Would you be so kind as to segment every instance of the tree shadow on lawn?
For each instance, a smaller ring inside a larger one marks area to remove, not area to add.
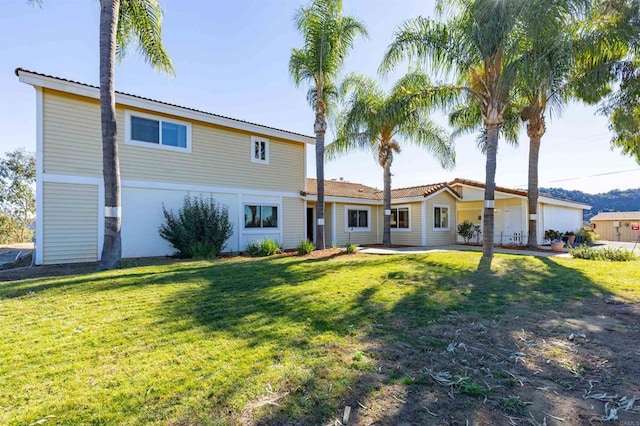
[[[288,263],[266,260],[227,270],[218,266],[202,273],[209,282],[206,286],[186,290],[172,300],[163,326],[171,328],[169,321],[184,327],[186,323],[176,319],[191,317],[196,323],[245,341],[248,348],[275,345],[281,350],[299,354],[310,375],[280,392],[288,394],[272,404],[249,404],[239,419],[244,423],[273,424],[318,424],[334,418],[341,419],[343,406],[351,406],[351,424],[367,423],[392,424],[407,422],[425,424],[472,421],[478,423],[504,423],[505,415],[525,419],[527,407],[541,422],[546,413],[589,415],[578,387],[588,384],[589,377],[605,377],[601,369],[588,376],[574,370],[580,362],[563,360],[576,352],[571,348],[563,348],[556,359],[545,353],[554,349],[540,343],[540,339],[565,339],[565,318],[596,315],[582,304],[586,300],[602,300],[612,294],[578,271],[561,265],[549,259],[514,256],[498,256],[491,272],[467,266],[452,267],[424,256],[403,256],[368,260],[387,272],[351,286],[349,282],[332,296],[340,300],[329,301],[323,285],[334,273],[337,280],[344,280],[359,267],[358,261],[338,263],[304,260]],[[607,331],[589,332],[590,340],[598,342],[598,356],[603,359],[614,356],[616,347],[607,346]],[[443,370],[467,378],[459,384],[447,388],[432,377]],[[536,390],[534,385],[555,382],[559,389],[569,386],[570,392],[557,399],[554,393]],[[381,301],[383,287],[403,288],[403,295],[394,301]],[[325,370],[336,363],[346,364],[341,378]],[[524,348],[521,333],[531,333],[532,346]],[[531,407],[518,405],[534,396],[536,400]],[[310,363],[304,358],[311,355],[319,362]],[[544,329],[554,322],[556,326],[552,332]],[[317,281],[313,287],[304,284]]]
[[[604,402],[583,397],[604,392],[630,398],[639,395],[640,389],[634,378],[640,375],[633,351],[640,339],[640,310],[627,306],[606,304],[611,293],[578,271],[561,265],[548,258],[535,258],[533,269],[525,257],[496,257],[492,272],[475,271],[458,276],[444,275],[436,280],[431,290],[421,287],[394,307],[391,317],[395,318],[394,329],[384,337],[378,364],[410,384],[387,386],[378,396],[362,395],[359,401],[369,408],[376,399],[389,402],[384,413],[356,408],[356,423],[398,424],[407,422],[417,424],[509,424],[508,415],[515,424],[544,424],[555,421],[552,416],[564,419],[564,424],[579,425],[601,420],[605,412]],[[458,292],[457,300],[442,307],[437,320],[433,320],[433,313],[423,309],[441,289]],[[639,420],[633,414],[620,410],[620,420]],[[424,269],[441,268],[439,264],[427,261]],[[407,278],[413,281],[421,280],[420,275]]]
[[[153,272],[142,270],[137,265],[131,268],[116,269],[106,272],[97,272],[93,268],[82,274],[38,278],[13,281],[0,282],[0,298],[10,299],[17,298],[49,290],[64,290],[68,288],[76,292],[91,292],[120,290],[129,287],[140,287],[157,285],[193,282],[203,280],[216,283],[221,289],[233,288],[236,279],[255,279],[256,288],[264,284],[259,282],[263,276],[277,283],[276,276],[287,278],[286,270],[277,266],[278,259],[243,258],[240,262],[237,258],[225,259],[190,261],[168,260],[158,264],[154,263],[140,265],[141,268],[154,268]],[[323,273],[315,271],[310,276],[295,275],[298,283],[318,278]],[[320,259],[302,259],[286,265],[304,263],[311,264],[321,261]]]

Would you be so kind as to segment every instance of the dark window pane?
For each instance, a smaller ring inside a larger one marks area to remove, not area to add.
[[[162,121],[162,144],[170,146],[186,148],[187,144],[187,126],[178,124]]]
[[[348,227],[352,228],[353,227],[357,227],[358,225],[358,211],[356,210],[348,210]]]
[[[159,121],[132,116],[131,119],[131,139],[133,140],[146,142],[159,144]]]
[[[278,225],[277,220],[277,207],[273,206],[262,206],[262,226],[265,228],[277,228]]]
[[[435,207],[434,210],[434,227],[436,228],[440,228],[441,226],[441,210],[439,207]]]
[[[245,228],[260,228],[260,206],[252,206],[246,205],[244,210],[244,214]]]
[[[358,224],[359,227],[366,228],[368,225],[368,212],[364,210],[360,210],[362,211],[359,211]]]
[[[409,227],[409,209],[407,208],[402,208],[397,210],[399,219],[398,218],[398,223],[397,227],[399,228],[403,228],[408,229]]]

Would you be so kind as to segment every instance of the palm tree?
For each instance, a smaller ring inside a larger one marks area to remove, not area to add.
[[[510,93],[513,83],[518,44],[516,40],[520,34],[521,14],[526,0],[501,1],[488,0],[462,1],[455,2],[455,12],[447,23],[443,23],[421,17],[405,22],[395,35],[395,39],[387,49],[380,71],[387,72],[402,60],[415,57],[434,68],[434,70],[451,78],[451,84],[441,85],[440,89],[458,94],[453,100],[449,97],[446,102],[441,102],[441,107],[447,109],[455,105],[476,103],[482,117],[486,139],[486,167],[483,233],[483,257],[490,260],[493,255],[494,223],[494,206],[496,157],[499,131],[504,121],[504,115],[510,101]],[[441,0],[437,5],[441,14],[445,11]]]
[[[528,199],[528,231],[527,246],[536,248],[538,244],[537,233],[537,213],[539,190],[538,168],[541,140],[546,131],[546,114],[559,115],[570,96],[571,84],[570,80],[577,52],[575,48],[578,44],[573,43],[571,34],[567,31],[530,39],[529,54],[525,55],[532,64],[524,67],[520,78],[518,91],[521,98],[522,107],[520,114],[522,121],[526,123],[526,129],[529,140],[528,185],[527,191]]]
[[[344,96],[350,92],[347,108],[337,119],[338,124],[337,139],[327,146],[327,158],[334,158],[338,155],[359,149],[370,149],[383,169],[384,187],[383,195],[384,201],[384,222],[383,245],[391,245],[390,219],[391,201],[391,169],[394,153],[400,153],[400,144],[396,138],[400,137],[405,141],[425,148],[437,157],[445,169],[454,166],[454,153],[448,135],[427,117],[425,105],[430,99],[421,99],[420,95],[429,84],[428,76],[420,72],[414,72],[399,80],[389,94],[385,93],[373,79],[355,74],[349,75],[341,85],[340,95]]]
[[[324,250],[324,166],[325,134],[327,127],[327,110],[329,103],[330,93],[324,90],[329,87],[336,87],[336,81],[341,70],[345,59],[352,47],[356,36],[361,35],[366,36],[367,32],[363,24],[353,17],[342,15],[342,0],[312,0],[309,6],[300,8],[294,18],[296,26],[303,38],[303,47],[292,49],[289,65],[289,71],[297,87],[306,81],[313,89],[307,97],[312,103],[315,113],[314,131],[316,136],[317,214],[316,234],[317,238],[316,248]]]
[[[441,0],[437,2],[437,10],[442,17],[449,2],[452,13],[450,19],[443,23],[421,17],[407,22],[396,32],[395,39],[389,47],[382,63],[381,71],[387,72],[404,59],[418,59],[449,79],[451,83],[440,85],[439,89],[448,96],[440,100],[440,106],[444,109],[466,110],[464,106],[477,105],[470,113],[480,113],[483,125],[481,140],[486,155],[483,236],[483,259],[491,259],[493,254],[496,156],[499,134],[505,121],[505,116],[512,103],[512,90],[525,62],[523,43],[533,34],[539,35],[543,31],[558,27],[560,12],[568,8],[571,1],[523,0],[498,1],[494,0],[459,0],[448,2]],[[451,92],[458,93],[454,98]]]
[[[162,11],[157,0],[101,0],[99,39],[100,61],[99,71],[100,77],[100,100],[103,158],[103,173],[105,192],[105,234],[100,265],[100,269],[110,269],[116,266],[121,258],[121,193],[116,120],[114,79],[116,58],[120,60],[124,57],[132,43],[137,43],[139,52],[152,67],[170,74],[174,73],[173,65],[162,44],[161,33]],[[42,0],[30,0],[35,4],[41,5]]]

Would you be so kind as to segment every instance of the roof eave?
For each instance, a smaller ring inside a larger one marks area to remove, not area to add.
[[[135,107],[176,116],[219,126],[306,144],[315,145],[315,138],[238,120],[224,117],[183,107],[119,92],[116,92],[116,103],[127,106]],[[30,85],[96,99],[100,99],[99,88],[92,86],[44,75],[19,68],[14,71],[20,82]]]

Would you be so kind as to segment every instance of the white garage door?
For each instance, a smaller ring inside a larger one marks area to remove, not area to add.
[[[542,205],[543,213],[543,228],[538,230],[543,234],[545,230],[553,229],[562,232],[579,230],[582,226],[583,220],[583,210],[579,209],[559,206],[545,205]]]

